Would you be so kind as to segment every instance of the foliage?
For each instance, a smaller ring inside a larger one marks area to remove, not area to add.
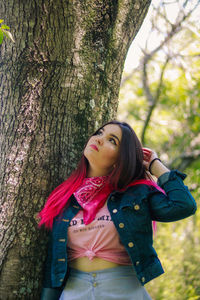
[[[193,216],[181,221],[170,223],[157,223],[158,230],[154,239],[154,245],[157,251],[163,265],[165,273],[151,282],[147,284],[147,289],[154,300],[161,300],[165,299],[170,300],[195,300],[200,299],[200,236],[199,228],[200,224],[200,211],[197,209],[197,213]],[[189,169],[185,170],[189,177],[184,182],[191,187],[195,184],[196,188],[192,192],[193,196],[198,200],[200,192],[200,171],[199,173],[200,162],[196,170],[196,164]]]
[[[200,36],[198,29],[198,17],[195,24],[193,13],[179,25],[179,30],[173,39],[168,25],[166,33],[162,26],[161,41],[170,33],[171,40],[157,51],[145,49],[140,64],[131,74],[125,71],[122,80],[123,84],[120,91],[120,100],[118,114],[118,119],[128,121],[141,137],[152,105],[152,99],[156,100],[145,131],[145,145],[156,150],[162,161],[171,168],[177,168],[188,175],[185,181],[198,203],[200,192],[200,78],[199,70],[200,62],[199,52]],[[200,213],[198,209],[196,214],[187,219],[171,223],[157,223],[158,229],[154,240],[154,244],[163,265],[166,273],[147,284],[147,289],[154,300],[195,300],[200,299]],[[160,28],[161,20],[159,16],[163,15],[156,10],[153,15],[154,28]],[[144,66],[146,62],[147,77],[144,76]],[[160,91],[159,97],[156,98],[159,87]],[[163,69],[162,81],[160,74]],[[148,60],[148,55],[152,58]],[[150,90],[145,90],[146,86]]]
[[[192,151],[198,151],[200,142],[199,131],[200,133],[200,103],[199,99],[200,91],[200,81],[198,77],[194,78],[193,84],[185,78],[184,73],[180,70],[180,76],[172,81],[167,77],[164,83],[161,98],[154,112],[146,133],[147,139],[147,146],[156,150],[164,162],[169,166],[174,160],[179,166],[184,165],[184,160],[180,157],[185,155],[185,159]],[[154,244],[166,272],[165,274],[147,284],[147,289],[154,300],[195,300],[200,299],[200,230],[200,212],[198,209],[196,214],[190,218],[173,223],[168,224],[162,223],[158,223],[158,230],[156,235]],[[148,103],[142,90],[138,75],[136,74],[124,87],[121,91],[120,95],[121,101],[119,118],[128,121],[140,136],[142,128],[148,108]],[[188,176],[185,181],[198,203],[200,193],[200,160],[198,154],[198,158],[194,160],[186,169],[181,168]],[[152,88],[156,84],[152,81]]]
[[[5,36],[11,39],[12,41],[13,43],[14,41],[13,37],[12,35],[10,31],[9,32],[10,27],[4,24],[1,24],[4,22],[1,18],[0,21],[0,25],[1,23],[0,29],[0,45],[2,44],[4,37]]]

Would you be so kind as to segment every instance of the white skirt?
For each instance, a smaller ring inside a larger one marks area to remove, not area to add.
[[[137,278],[132,267],[133,266],[120,266],[118,267],[91,272],[84,272],[76,270],[71,268],[69,275],[66,285],[59,299],[60,300],[125,300],[151,300],[151,298],[144,287],[141,284]]]

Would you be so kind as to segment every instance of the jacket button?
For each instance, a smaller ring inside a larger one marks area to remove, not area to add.
[[[65,242],[67,240],[63,239],[59,239],[59,242]]]
[[[64,279],[60,279],[60,282],[63,282]]]
[[[134,243],[133,242],[129,242],[128,245],[131,249],[134,245]]]
[[[124,223],[119,223],[119,227],[122,228],[124,228]]]
[[[139,265],[140,262],[138,260],[136,263],[136,266]]]
[[[60,259],[57,260],[60,261],[65,262],[65,258],[62,258]]]
[[[79,207],[80,206],[73,205],[73,207],[78,209]]]
[[[118,210],[117,209],[113,209],[113,213],[117,213]]]
[[[115,200],[115,197],[113,196],[112,195],[110,199],[113,201]]]
[[[69,222],[69,219],[62,219],[62,221],[67,222]]]
[[[141,209],[140,208],[140,207],[137,203],[135,206],[134,204],[134,209],[137,210]]]
[[[145,281],[145,277],[142,277],[141,279],[144,284]]]

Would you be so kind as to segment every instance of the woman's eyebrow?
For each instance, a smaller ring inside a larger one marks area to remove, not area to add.
[[[110,137],[111,136],[117,139],[120,145],[120,141],[118,137],[114,134],[110,133]],[[104,127],[103,129],[102,127],[101,130],[105,131]]]

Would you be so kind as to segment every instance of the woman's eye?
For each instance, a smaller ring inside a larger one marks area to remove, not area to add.
[[[94,135],[94,136],[97,135],[101,135],[103,132],[104,131],[101,130],[97,131]]]
[[[114,145],[118,145],[117,144],[114,138],[110,138],[110,140],[109,138],[110,142],[114,144]]]
[[[97,132],[97,135],[101,135],[103,132],[104,131],[100,130]]]

